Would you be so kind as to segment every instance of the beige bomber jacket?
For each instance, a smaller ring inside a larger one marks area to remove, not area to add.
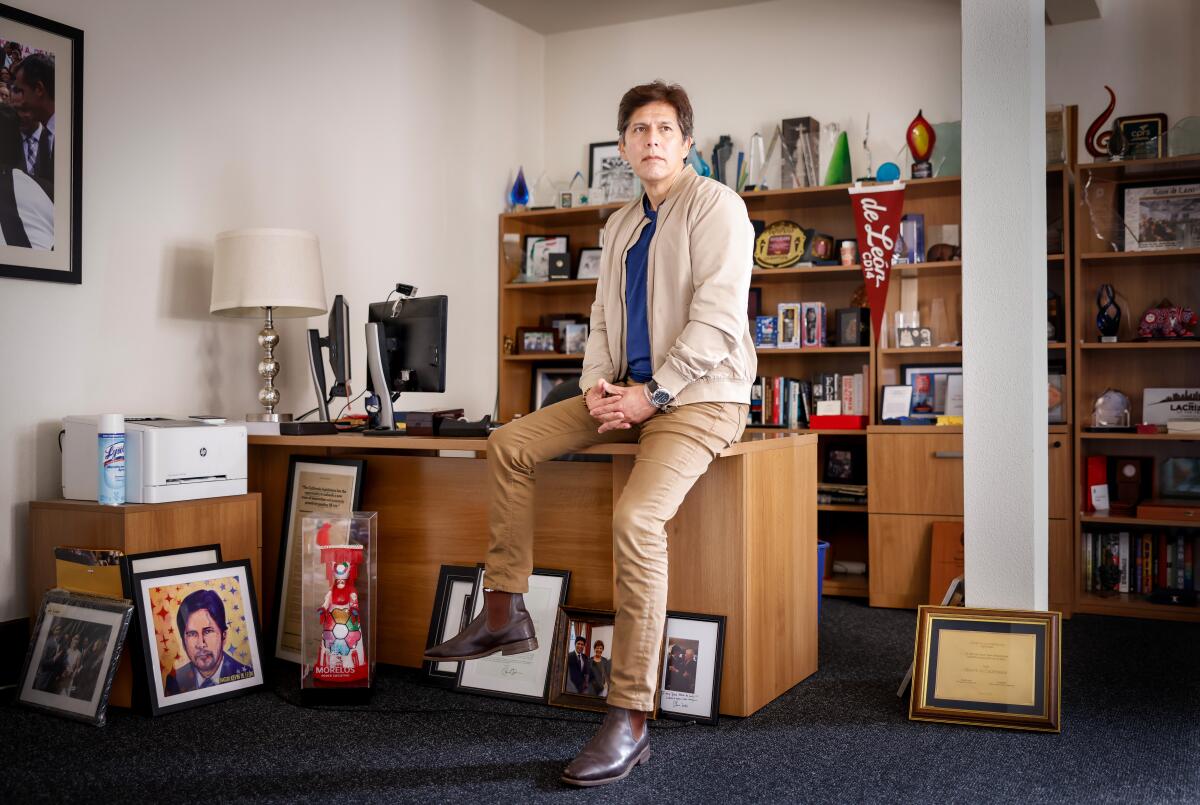
[[[647,274],[647,313],[654,380],[676,396],[677,405],[713,401],[749,404],[752,383],[757,371],[757,359],[747,320],[747,304],[753,259],[753,232],[743,200],[726,185],[697,175],[691,166],[685,166],[659,207],[656,230],[649,247]],[[646,222],[640,196],[611,215],[605,227],[604,248],[580,383],[585,393],[601,379],[613,382],[626,376],[626,329],[625,272],[626,257]]]

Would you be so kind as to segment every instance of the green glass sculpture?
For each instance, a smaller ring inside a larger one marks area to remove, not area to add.
[[[933,156],[934,170],[933,176],[937,177],[961,175],[961,121],[952,121],[934,124],[933,128],[936,135],[937,151]]]
[[[828,185],[849,184],[852,180],[852,175],[847,133],[843,131],[839,135],[834,147],[827,169],[824,184]]]

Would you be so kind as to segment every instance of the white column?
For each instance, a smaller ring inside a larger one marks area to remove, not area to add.
[[[1047,606],[1048,556],[1045,136],[1045,0],[962,0],[962,197],[964,416],[965,577],[968,606],[1045,610]]]

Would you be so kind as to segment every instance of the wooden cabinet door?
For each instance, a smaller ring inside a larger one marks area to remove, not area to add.
[[[926,602],[929,584],[932,536],[932,524],[936,521],[962,521],[959,517],[902,515],[871,515],[869,526],[869,556],[868,573],[871,606],[901,608],[914,608]]]
[[[1048,516],[1052,519],[1062,519],[1069,518],[1072,498],[1071,455],[1072,451],[1070,437],[1065,434],[1049,434],[1047,446],[1048,474]]]
[[[961,434],[874,434],[869,437],[868,456],[869,509],[870,513],[962,516],[963,512],[963,447]]]
[[[1077,577],[1074,567],[1074,552],[1071,521],[1062,519],[1051,519],[1049,523],[1048,540],[1048,609],[1062,612],[1066,617],[1073,613],[1073,593]]]

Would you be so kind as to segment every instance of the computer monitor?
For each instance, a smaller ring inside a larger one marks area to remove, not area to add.
[[[328,400],[334,397],[350,397],[349,382],[351,378],[349,336],[349,307],[340,293],[335,299],[328,315],[327,337],[321,338],[317,329],[309,329],[307,342],[310,371],[317,400],[320,421],[329,421]],[[335,382],[332,388],[327,390],[321,348],[329,349],[329,360]]]
[[[393,403],[402,391],[441,393],[445,391],[448,298],[444,295],[402,299],[370,304],[366,335],[368,371],[368,389],[380,399],[380,424],[386,429],[395,429]]]

